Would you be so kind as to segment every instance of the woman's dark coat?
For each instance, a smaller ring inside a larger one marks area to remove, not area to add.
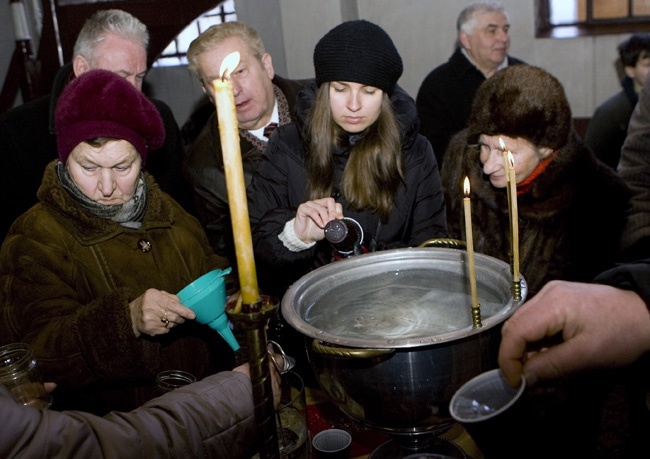
[[[136,339],[131,323],[129,303],[150,288],[176,293],[208,270],[226,267],[226,260],[214,254],[199,223],[158,187],[150,175],[145,174],[148,186],[147,209],[140,229],[130,229],[108,220],[86,213],[60,184],[55,171],[56,159],[46,169],[38,195],[40,202],[16,220],[5,240],[0,253],[0,336],[3,343],[21,341],[31,344],[45,380],[57,383],[53,407],[63,409],[80,409],[102,415],[109,410],[131,410],[155,396],[155,375],[162,370],[185,370],[200,379],[219,370],[233,368],[233,353],[218,334],[207,327],[191,321],[173,328],[168,334],[154,337],[143,335]],[[151,251],[140,250],[144,241],[150,243]]]
[[[295,217],[298,206],[309,200],[307,188],[306,153],[301,133],[306,131],[305,121],[316,91],[316,85],[312,84],[304,88],[299,95],[295,122],[276,129],[264,153],[262,163],[253,179],[249,196],[250,215],[256,260],[267,270],[267,274],[279,274],[280,280],[275,276],[273,282],[284,282],[286,286],[312,269],[331,261],[331,248],[326,240],[319,241],[315,246],[295,253],[286,248],[278,237],[287,222]],[[368,211],[351,210],[344,197],[335,191],[334,196],[343,206],[343,215],[356,219],[363,227],[366,244],[375,240],[378,249],[382,249],[415,246],[431,238],[446,236],[445,209],[436,160],[429,142],[418,133],[418,122],[414,100],[398,87],[390,98],[402,132],[403,168],[405,183],[400,185],[395,197],[395,204],[387,222],[381,225],[379,216]],[[349,156],[349,149],[345,148],[332,152],[335,163],[335,179],[334,190],[340,190],[340,180]],[[274,289],[282,291],[277,283]]]
[[[533,182],[530,191],[518,196],[520,270],[528,285],[530,298],[549,280],[558,279],[587,282],[603,271],[613,266],[619,251],[619,238],[625,224],[629,193],[626,186],[616,173],[601,162],[582,144],[572,140],[560,150],[556,157]],[[463,203],[463,179],[468,175],[471,185],[471,194],[474,249],[478,252],[510,262],[511,247],[506,189],[495,189],[483,174],[477,145],[468,145],[466,129],[453,137],[442,172],[442,181],[445,192],[450,237],[465,239]]]

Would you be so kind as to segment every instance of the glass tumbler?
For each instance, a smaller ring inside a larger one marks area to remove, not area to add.
[[[179,370],[168,370],[158,373],[156,380],[156,385],[160,394],[169,392],[189,384],[196,382],[196,377],[190,373]]]
[[[46,409],[52,404],[52,397],[45,389],[42,378],[30,345],[26,343],[14,343],[0,347],[0,382],[9,389],[12,394],[17,400],[25,405],[34,407],[40,409]]]

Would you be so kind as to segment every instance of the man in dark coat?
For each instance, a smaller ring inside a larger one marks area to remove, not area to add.
[[[72,62],[61,68],[56,76],[51,95],[43,97],[10,110],[0,117],[0,138],[4,139],[1,150],[3,166],[0,173],[0,194],[2,201],[0,212],[0,243],[14,220],[37,202],[36,193],[41,182],[46,165],[57,156],[56,141],[53,123],[56,103],[62,90],[73,78],[94,68],[109,70],[119,74],[140,90],[146,73],[147,51],[149,36],[146,26],[130,14],[120,10],[103,10],[96,13],[87,20],[79,34],[74,50]],[[178,126],[169,107],[163,101],[151,100],[160,112],[165,128],[165,142],[162,147],[152,152],[146,165],[148,171],[155,177],[158,184],[187,210],[192,212],[191,192],[180,174],[180,167],[184,151]]]
[[[447,62],[434,69],[424,80],[418,92],[416,101],[420,123],[420,133],[427,137],[432,145],[439,167],[443,167],[443,160],[449,141],[454,134],[466,127],[475,93],[482,82],[493,75],[496,71],[509,65],[522,64],[520,60],[507,55],[510,43],[509,30],[510,26],[507,13],[503,7],[495,3],[477,3],[467,7],[461,12],[457,21],[457,48]]]
[[[621,151],[621,155],[617,170],[619,174],[629,187],[632,193],[630,209],[628,211],[627,222],[621,241],[623,253],[622,257],[626,260],[635,260],[639,258],[650,258],[650,153],[649,149],[650,141],[650,76],[641,90],[639,101],[631,116],[627,136]]]
[[[239,125],[240,143],[246,186],[248,187],[261,159],[261,155],[275,126],[288,124],[291,120],[297,94],[303,82],[289,80],[275,75],[271,56],[265,52],[264,44],[255,29],[241,22],[227,22],[209,28],[193,41],[188,50],[189,67],[201,82],[207,95],[214,101],[212,81],[219,77],[221,63],[225,57],[234,52],[240,52],[240,62],[233,74],[237,115]],[[193,187],[198,215],[205,229],[213,249],[219,254],[228,258],[232,266],[236,266],[225,173],[216,110],[212,114],[198,136],[189,147],[182,171]]]
[[[631,115],[638,101],[638,96],[650,71],[650,33],[638,33],[633,35],[618,46],[619,55],[625,74],[621,81],[622,89],[597,107],[588,125],[584,141],[599,159],[614,169],[617,167],[621,154],[621,149],[625,140]]]

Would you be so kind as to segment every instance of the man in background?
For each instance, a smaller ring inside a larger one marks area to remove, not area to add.
[[[302,86],[303,82],[288,80],[275,74],[271,57],[265,50],[264,44],[256,30],[242,22],[227,22],[210,27],[191,43],[187,54],[190,70],[197,76],[205,92],[214,104],[214,91],[211,82],[220,77],[220,67],[224,58],[235,51],[240,53],[240,65],[230,74],[233,84],[240,138],[240,146],[246,186],[250,184],[251,178],[258,166],[264,149],[274,127],[290,123],[298,91]],[[236,266],[234,247],[223,158],[216,114],[214,110],[199,135],[189,146],[183,167],[183,172],[193,188],[199,218],[205,229],[213,249],[219,254],[228,258],[232,266]]]
[[[624,73],[621,83],[622,90],[614,95],[597,107],[589,123],[585,137],[585,143],[596,155],[599,159],[614,169],[617,167],[621,154],[621,150],[627,134],[629,122],[634,108],[638,101],[638,96],[650,71],[650,33],[636,33],[618,45],[618,51]]]
[[[0,172],[0,244],[14,220],[37,202],[36,194],[41,182],[46,165],[57,157],[56,138],[54,131],[54,112],[58,98],[64,87],[74,78],[92,69],[102,69],[111,71],[120,75],[141,91],[147,71],[147,49],[149,41],[149,33],[145,25],[129,13],[119,10],[99,10],[85,22],[78,36],[74,47],[72,61],[61,68],[55,78],[51,94],[11,109],[0,117],[0,137],[3,141],[0,153],[3,166]],[[158,184],[187,210],[193,212],[190,186],[184,181],[180,172],[184,151],[178,126],[170,108],[162,101],[152,100],[162,117],[165,129],[165,141],[162,147],[149,153],[145,169],[155,177]]]
[[[523,64],[521,60],[508,56],[510,41],[509,33],[510,25],[506,10],[499,3],[485,2],[471,4],[461,11],[457,21],[457,40],[456,49],[448,61],[434,69],[424,80],[418,92],[416,102],[421,124],[420,131],[431,143],[438,162],[438,166],[442,167],[445,151],[452,136],[466,126],[474,96],[480,84],[500,69],[513,64]]]

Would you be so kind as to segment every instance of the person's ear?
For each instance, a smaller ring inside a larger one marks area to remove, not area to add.
[[[274,70],[272,62],[272,58],[270,54],[269,53],[265,53],[262,57],[262,64],[266,72],[269,77],[269,79],[273,79],[274,77]]]
[[[459,36],[458,40],[463,48],[468,49],[470,48],[470,36],[464,32],[462,30],[459,34]]]
[[[92,69],[92,68],[86,59],[82,55],[77,55],[73,60],[72,64],[73,70],[75,77],[77,77],[84,73],[85,73]]]
[[[538,149],[538,153],[540,157],[540,159],[545,159],[550,156],[553,152],[554,150],[550,148],[546,147],[542,147]]]
[[[624,72],[626,76],[632,79],[635,79],[635,67],[631,66],[624,66]]]

